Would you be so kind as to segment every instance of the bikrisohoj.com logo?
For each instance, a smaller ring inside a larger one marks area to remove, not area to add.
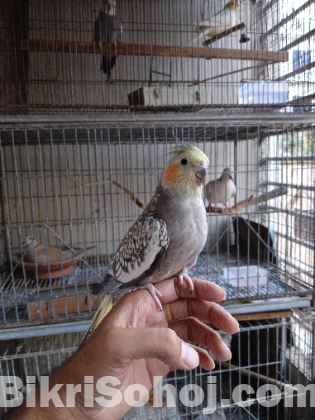
[[[75,407],[76,393],[82,393],[85,407],[93,407],[97,404],[101,407],[113,407],[121,403],[123,399],[131,407],[140,407],[148,403],[149,391],[144,385],[138,384],[130,385],[123,393],[119,390],[120,380],[111,376],[105,376],[94,382],[93,376],[84,376],[84,384],[56,384],[50,389],[49,382],[49,376],[40,376],[40,384],[37,388],[35,375],[26,377],[25,384],[18,376],[0,376],[0,407],[10,408],[20,406],[25,399],[27,407],[48,407],[52,403],[57,407]],[[165,393],[166,404],[162,404],[161,398],[154,398],[152,407],[175,407],[178,400],[186,407],[191,408],[203,405],[203,414],[213,414],[218,407],[224,408],[233,405],[248,407],[256,402],[265,407],[274,407],[283,399],[285,407],[293,407],[293,401],[296,396],[296,407],[306,407],[308,402],[308,407],[315,407],[315,384],[304,385],[298,384],[294,385],[281,383],[279,387],[274,384],[264,384],[256,391],[248,384],[240,384],[234,388],[230,399],[221,399],[219,406],[217,399],[217,379],[215,375],[207,377],[206,393],[199,385],[190,383],[179,389],[171,384],[163,384],[161,376],[154,376],[154,395],[158,396]],[[65,398],[61,400],[59,392],[62,388]],[[306,398],[309,393],[309,399]]]

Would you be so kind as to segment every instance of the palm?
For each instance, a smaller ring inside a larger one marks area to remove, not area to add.
[[[154,302],[150,294],[144,290],[140,290],[135,293],[131,293],[127,295],[117,303],[108,316],[113,318],[112,324],[107,322],[108,327],[113,326],[124,328],[145,328],[149,327],[156,328],[166,328],[170,325],[166,317],[166,309],[170,304],[163,305],[163,311],[158,311]],[[152,376],[166,376],[170,371],[169,367],[158,359],[142,359],[140,360],[133,360],[122,376],[119,371],[121,383],[125,380],[126,387],[135,383],[144,385],[148,389],[153,388]]]

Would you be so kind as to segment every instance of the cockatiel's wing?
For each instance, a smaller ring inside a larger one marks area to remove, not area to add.
[[[169,244],[169,240],[166,223],[162,220],[157,218],[149,217],[142,219],[140,218],[131,228],[121,243],[115,254],[104,279],[93,288],[93,294],[99,294],[106,295],[115,293],[118,289],[136,286],[148,277],[153,275],[162,263]]]
[[[161,219],[150,217],[142,219],[141,216],[127,233],[116,252],[111,262],[107,273],[104,279],[93,288],[93,294],[107,295],[103,300],[94,317],[84,338],[84,341],[94,331],[113,306],[113,294],[120,289],[138,285],[141,281],[150,276],[158,269],[163,262],[170,241],[168,236],[166,223]]]

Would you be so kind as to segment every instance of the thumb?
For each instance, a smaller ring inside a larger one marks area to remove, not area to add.
[[[153,359],[157,358],[168,366],[170,370],[179,369],[186,370],[196,368],[199,364],[199,356],[196,350],[187,343],[181,340],[174,331],[168,328],[132,328],[128,329],[124,328],[114,327],[105,332],[111,336],[107,337],[115,350],[115,360],[118,355],[123,364],[129,363],[133,360],[144,359]]]

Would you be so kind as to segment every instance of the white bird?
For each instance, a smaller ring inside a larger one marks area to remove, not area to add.
[[[23,245],[26,249],[25,255],[29,263],[37,263],[38,265],[61,264],[61,262],[68,261],[78,256],[82,256],[84,254],[84,250],[81,248],[74,248],[74,251],[68,248],[55,246],[48,246],[38,243],[34,236],[27,236],[24,241]]]
[[[199,22],[198,27],[199,31],[201,31],[200,35],[193,40],[188,46],[192,46],[203,38],[207,36],[211,38],[213,36],[221,33],[235,26],[237,21],[237,14],[238,0],[232,0],[225,5],[223,9],[214,15],[210,17],[210,19]]]
[[[226,206],[226,202],[228,202],[231,198],[235,196],[236,192],[236,188],[230,168],[225,168],[220,178],[212,181],[208,182],[206,186],[206,197],[209,203],[208,212],[212,211],[211,203],[223,203],[230,211],[231,209]]]

